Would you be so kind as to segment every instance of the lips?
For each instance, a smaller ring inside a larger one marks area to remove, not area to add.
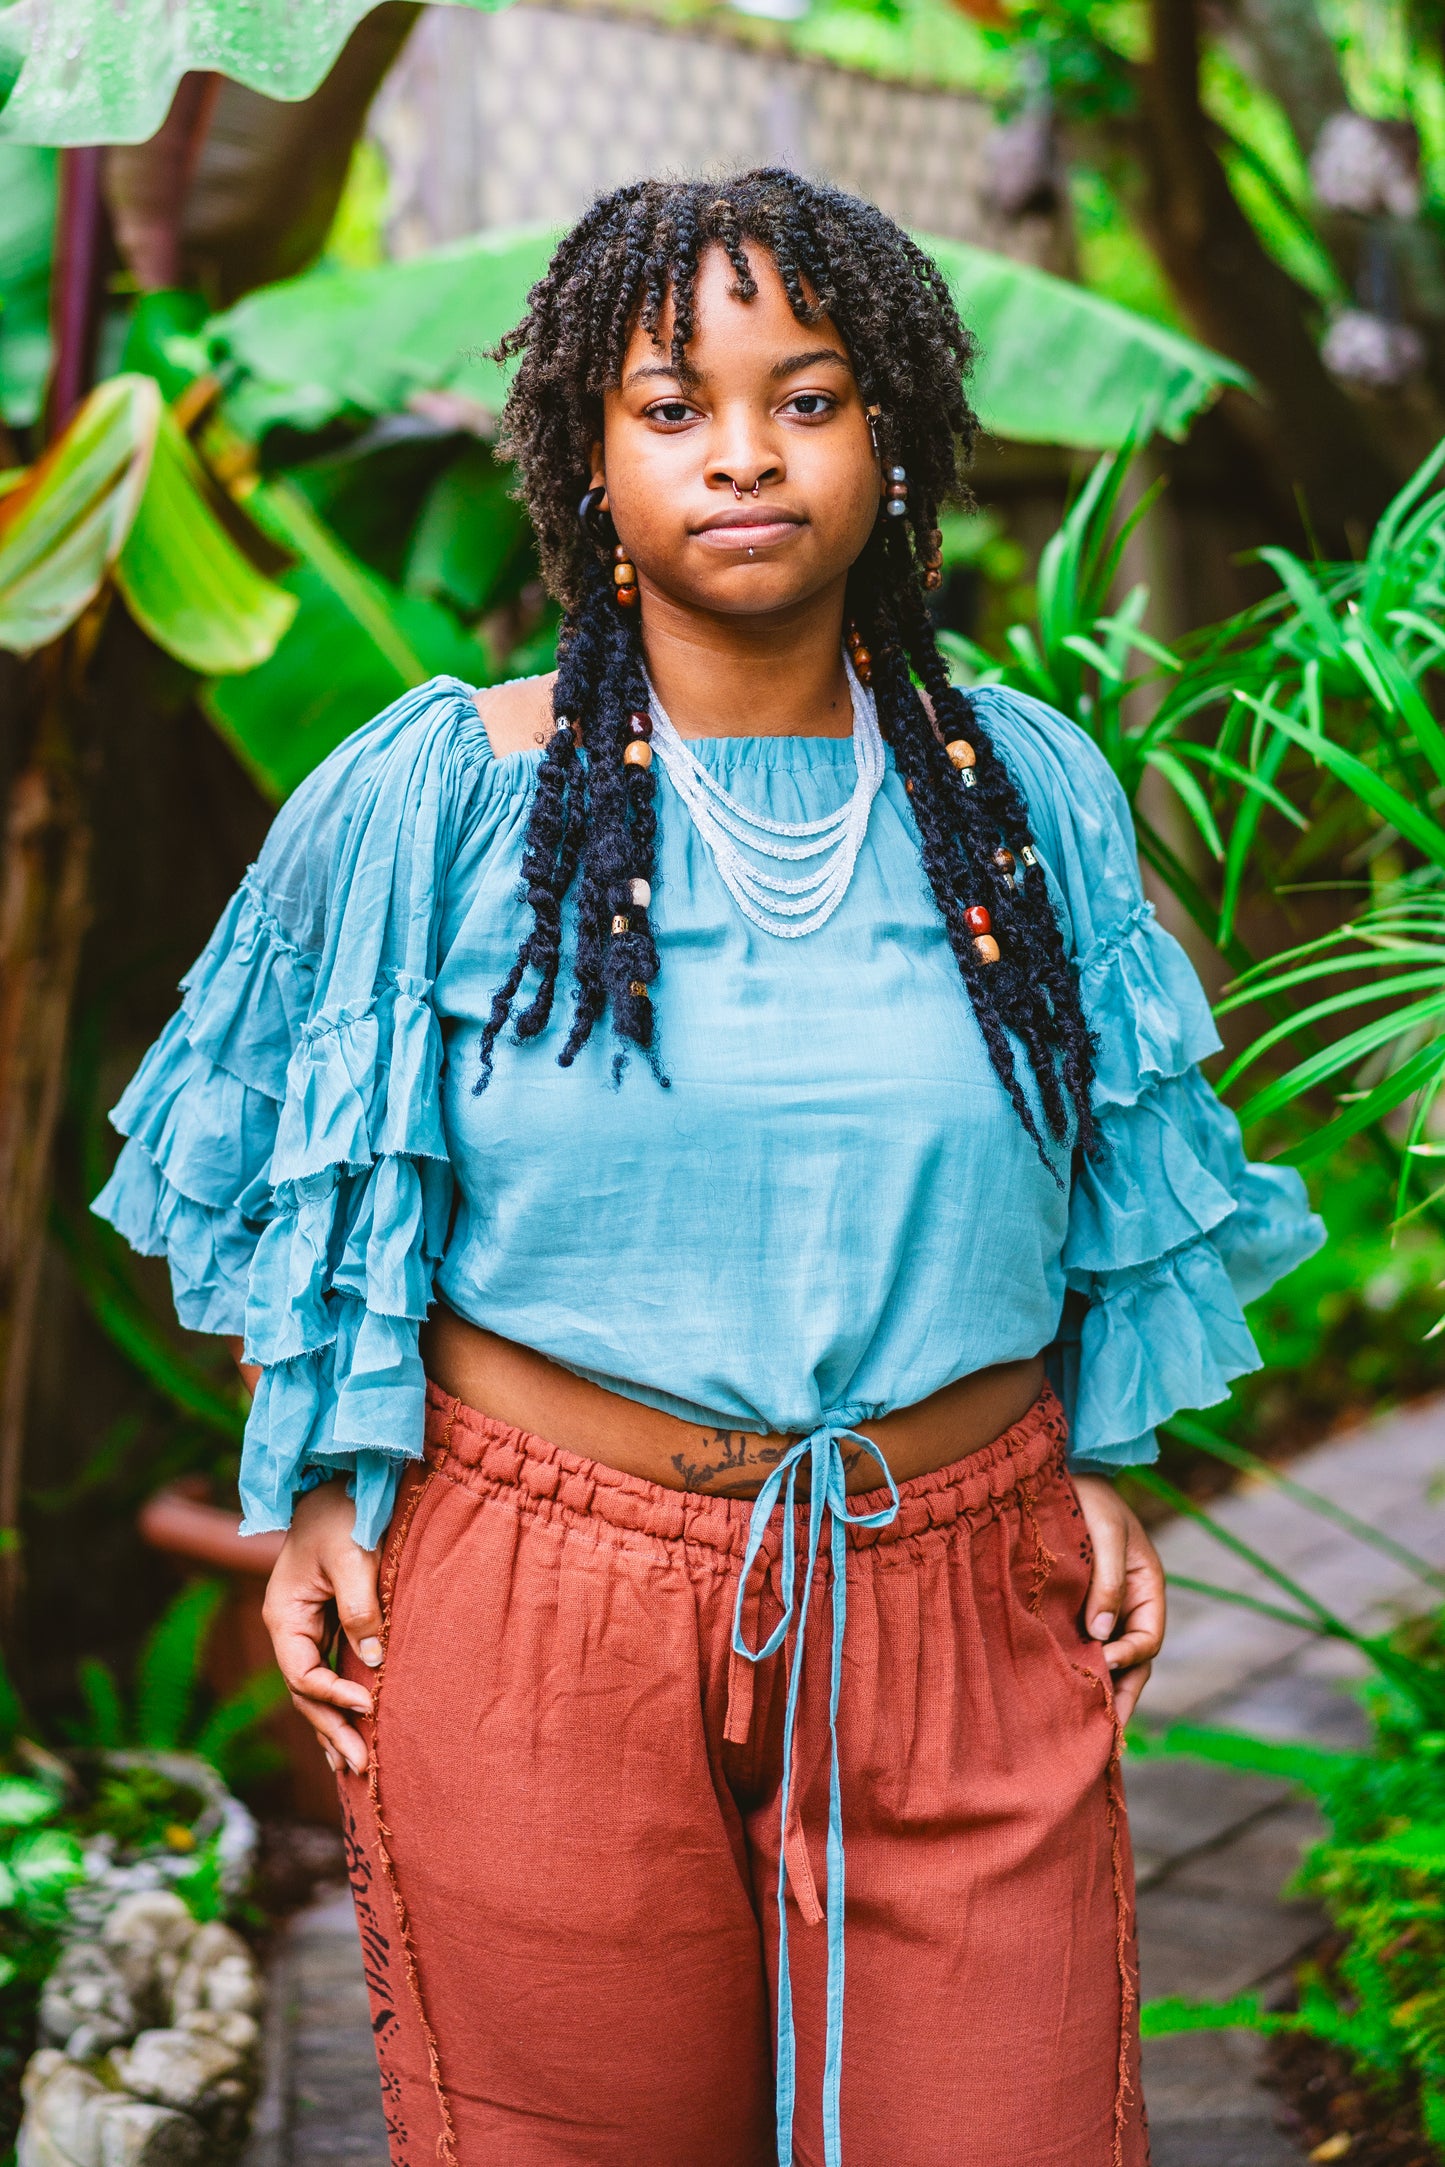
[[[695,538],[707,546],[721,550],[756,549],[786,539],[800,530],[806,522],[801,516],[774,508],[749,505],[717,513],[694,530]]]

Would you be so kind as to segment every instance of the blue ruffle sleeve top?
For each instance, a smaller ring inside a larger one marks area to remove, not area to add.
[[[975,694],[980,718],[1017,778],[1100,1051],[1096,1095],[1102,1149],[1072,1176],[1067,1149],[1045,1167],[996,1080],[922,867],[913,816],[890,757],[848,892],[828,923],[799,939],[779,940],[742,916],[660,765],[652,921],[660,954],[658,1075],[599,1028],[570,1070],[556,1065],[570,1001],[536,1042],[499,1044],[491,1085],[478,1094],[480,1028],[531,918],[519,894],[520,854],[540,753],[493,755],[470,688],[443,678],[406,695],[327,759],[288,801],[112,1118],[128,1141],[96,1208],[141,1252],[167,1255],[182,1323],[243,1338],[262,1374],[247,1428],[241,1486],[247,1531],[285,1527],[297,1489],[339,1467],[354,1475],[357,1541],[371,1547],[385,1530],[402,1464],[422,1451],[424,1387],[417,1328],[434,1300],[623,1394],[709,1425],[793,1434],[866,1421],[984,1367],[1046,1350],[1071,1421],[1073,1465],[1110,1469],[1154,1456],[1153,1428],[1177,1410],[1215,1403],[1258,1358],[1241,1309],[1324,1238],[1294,1171],[1246,1163],[1237,1126],[1196,1067],[1220,1045],[1197,977],[1142,895],[1127,802],[1086,733],[1036,701],[996,687]],[[694,741],[692,749],[739,800],[779,821],[819,819],[845,802],[856,776],[850,739],[770,737]]]

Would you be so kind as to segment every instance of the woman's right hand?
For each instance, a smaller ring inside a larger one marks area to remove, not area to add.
[[[370,1716],[373,1700],[365,1688],[334,1673],[325,1660],[334,1631],[332,1606],[356,1655],[369,1669],[380,1667],[383,1655],[381,1614],[378,1591],[378,1552],[362,1549],[353,1539],[354,1506],[342,1480],[331,1480],[297,1499],[290,1531],[269,1582],[263,1612],[279,1666],[294,1703],[314,1729],[333,1772],[343,1763],[358,1775],[367,1767],[365,1742],[343,1713]]]

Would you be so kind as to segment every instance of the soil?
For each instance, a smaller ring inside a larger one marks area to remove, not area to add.
[[[1286,2101],[1279,2123],[1312,2161],[1346,2162],[1348,2167],[1439,2167],[1440,2156],[1422,2134],[1414,2100],[1405,2094],[1391,2095],[1366,2085],[1344,2056],[1321,2041],[1297,2032],[1273,2035],[1267,2053],[1268,2082]]]

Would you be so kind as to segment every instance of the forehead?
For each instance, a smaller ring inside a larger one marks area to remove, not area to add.
[[[746,301],[736,294],[737,274],[724,248],[714,241],[700,255],[692,293],[693,328],[685,353],[685,372],[701,379],[734,367],[774,368],[778,361],[805,350],[811,355],[831,346],[846,360],[847,344],[829,316],[804,325],[795,314],[773,257],[755,241],[743,245],[757,292]],[[675,295],[669,290],[659,320],[656,339],[635,322],[622,359],[622,378],[641,366],[653,369],[669,360],[675,320]],[[811,300],[811,291],[804,281],[803,292]]]

